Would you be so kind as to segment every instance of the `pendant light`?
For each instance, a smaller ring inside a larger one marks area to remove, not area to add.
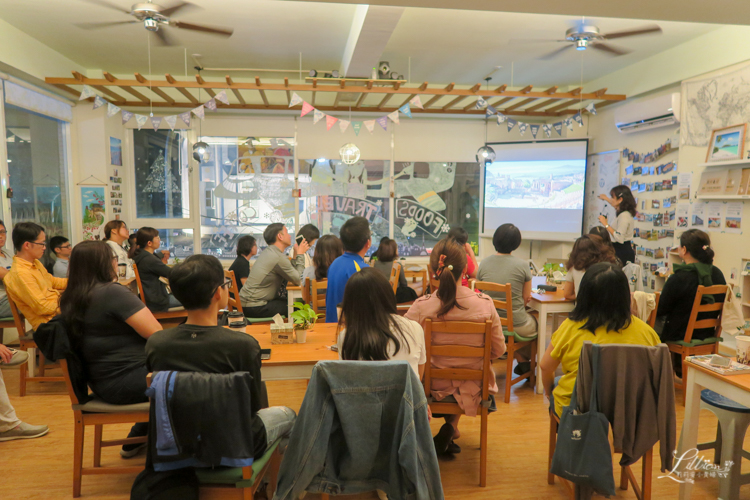
[[[348,143],[343,145],[339,151],[340,156],[341,160],[344,164],[351,165],[356,163],[360,159],[361,153],[359,148],[353,143]],[[349,108],[349,120],[351,124],[351,105]]]
[[[193,149],[193,158],[200,163],[207,162],[211,159],[211,152],[210,148],[208,144],[202,140],[202,119],[199,124],[199,141],[193,144],[192,151]],[[199,102],[201,99],[201,90],[199,86]],[[200,69],[199,74],[200,76]]]
[[[486,166],[494,161],[496,157],[496,153],[491,147],[487,146],[487,133],[488,135],[487,127],[488,121],[486,112],[485,115],[485,145],[481,147],[477,150],[476,157],[477,162]],[[489,90],[489,81],[491,80],[491,76],[484,79],[487,83],[487,90]]]

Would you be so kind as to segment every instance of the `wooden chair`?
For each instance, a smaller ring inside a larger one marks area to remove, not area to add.
[[[685,399],[685,379],[687,372],[685,361],[686,356],[712,354],[718,354],[721,337],[721,315],[723,307],[723,301],[719,301],[712,304],[701,304],[704,295],[713,295],[718,294],[724,296],[728,288],[728,285],[715,285],[710,287],[698,286],[696,294],[690,314],[689,320],[684,339],[680,341],[666,341],[669,351],[680,355],[681,359],[683,379],[679,382],[675,378],[675,388],[680,390],[683,395],[683,406]],[[702,340],[692,340],[694,329],[712,328],[716,330],[713,336]],[[718,316],[713,319],[697,319],[698,314],[707,312],[718,312]]]
[[[73,498],[81,497],[82,475],[119,474],[136,474],[144,469],[144,465],[130,466],[117,466],[101,467],[101,449],[105,447],[146,442],[146,436],[103,441],[102,437],[104,424],[112,424],[147,422],[149,418],[149,402],[127,405],[112,405],[96,398],[84,404],[80,404],[74,392],[66,361],[61,359],[61,367],[74,414],[74,447],[73,470]],[[94,425],[94,446],[93,467],[83,467],[83,453],[85,428],[89,425]]]
[[[432,277],[429,278],[430,289],[430,293],[432,293],[433,294],[437,292],[439,285],[439,280]]]
[[[460,415],[465,414],[457,402],[432,401],[431,390],[431,379],[466,380],[474,380],[481,384],[481,400],[479,411],[481,421],[480,444],[480,486],[486,487],[488,424],[488,410],[490,405],[489,392],[490,379],[494,376],[490,367],[492,341],[491,336],[492,321],[488,320],[483,323],[456,321],[434,322],[430,319],[426,319],[424,328],[426,349],[426,361],[423,381],[425,393],[433,414],[447,414]],[[447,345],[433,345],[433,335],[439,333],[462,334],[484,334],[484,343],[482,347],[455,344]],[[482,369],[451,368],[447,369],[432,368],[431,356],[445,356],[467,358],[480,358],[482,362]]]
[[[234,311],[243,312],[241,301],[239,295],[239,287],[235,275],[234,271],[230,270],[224,270],[224,274],[225,278],[231,279],[232,285],[231,283],[230,290],[231,294],[228,301],[228,307],[230,311]]]
[[[175,308],[171,308],[166,311],[158,312],[151,311],[153,315],[157,320],[187,317],[187,311],[182,307]],[[133,267],[140,297],[144,304],[146,303],[145,293],[142,284],[141,278],[136,264],[133,262]]]
[[[655,292],[655,305],[654,309],[651,313],[648,320],[648,324],[653,328],[654,328],[656,320],[660,297],[660,292]]]
[[[408,283],[410,280],[413,284],[418,281],[422,284],[418,287],[412,287],[417,293],[418,297],[428,293],[428,285],[429,283],[427,270],[423,268],[418,270],[412,270],[404,269],[404,274]]]
[[[311,285],[311,302],[313,310],[317,313],[325,316],[326,312],[326,302],[327,282],[327,278],[322,280],[312,280]],[[324,293],[320,293],[321,290]]]
[[[389,281],[393,290],[393,292],[395,295],[397,291],[401,266],[394,262],[392,266]]]
[[[495,308],[506,312],[505,319],[500,314],[500,319],[505,337],[507,350],[506,375],[504,402],[509,403],[512,386],[525,379],[529,379],[532,388],[536,381],[536,360],[538,348],[537,334],[528,338],[519,336],[514,332],[512,302],[512,290],[510,282],[504,285],[488,282],[473,280],[472,289],[476,288],[482,291],[498,292],[504,294],[505,300],[493,299]],[[530,345],[531,353],[530,361],[531,365],[530,371],[513,379],[513,366],[514,352]]]
[[[26,396],[26,385],[30,382],[64,382],[64,376],[45,376],[46,369],[55,368],[59,368],[60,364],[55,364],[47,366],[45,358],[42,352],[38,349],[33,337],[33,330],[26,331],[26,321],[23,315],[17,307],[15,302],[8,292],[8,299],[13,319],[13,326],[18,331],[19,341],[19,349],[25,351],[32,349],[34,353],[38,353],[39,359],[37,367],[40,376],[35,375],[34,370],[35,358],[29,357],[30,362],[21,364],[19,368],[19,380],[20,384],[19,395]],[[31,370],[28,369],[31,364]]]

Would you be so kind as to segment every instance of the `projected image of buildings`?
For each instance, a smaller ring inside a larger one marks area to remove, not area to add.
[[[485,183],[485,206],[500,208],[538,208],[561,209],[582,209],[584,198],[585,160],[548,160],[544,161],[530,161],[496,162],[487,167]]]

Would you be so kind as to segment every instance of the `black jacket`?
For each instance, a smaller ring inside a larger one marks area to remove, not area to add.
[[[73,346],[75,342],[72,342],[68,334],[68,330],[62,316],[58,315],[46,323],[41,324],[34,333],[34,340],[45,357],[52,361],[67,360],[68,370],[74,392],[80,404],[86,403],[90,398],[88,392],[86,372],[82,360]]]
[[[156,256],[144,250],[140,250],[134,255],[133,260],[137,266],[144,292],[147,307],[152,311],[167,311],[169,302],[168,293],[165,284],[158,279],[163,276],[168,279],[171,273],[171,268],[165,264]]]

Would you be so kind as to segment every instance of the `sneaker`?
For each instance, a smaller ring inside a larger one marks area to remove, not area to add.
[[[12,355],[11,360],[7,363],[1,360],[0,361],[0,368],[2,368],[20,365],[28,361],[29,355],[27,351],[18,350],[10,348]]]
[[[47,425],[35,426],[22,422],[15,428],[5,432],[0,433],[0,442],[21,439],[30,439],[40,437],[48,433],[49,429]]]
[[[450,443],[453,437],[454,431],[453,425],[445,423],[440,429],[437,435],[433,439],[436,452],[437,455],[441,455],[445,454]]]
[[[120,451],[121,458],[131,458],[137,455],[142,450],[146,448],[147,443],[138,443],[134,444],[130,444],[124,445]]]
[[[453,454],[457,454],[461,453],[461,447],[453,441],[451,441],[448,446],[446,450],[447,453]]]
[[[531,371],[531,366],[530,362],[519,362],[514,368],[513,373],[519,376],[523,375]]]

